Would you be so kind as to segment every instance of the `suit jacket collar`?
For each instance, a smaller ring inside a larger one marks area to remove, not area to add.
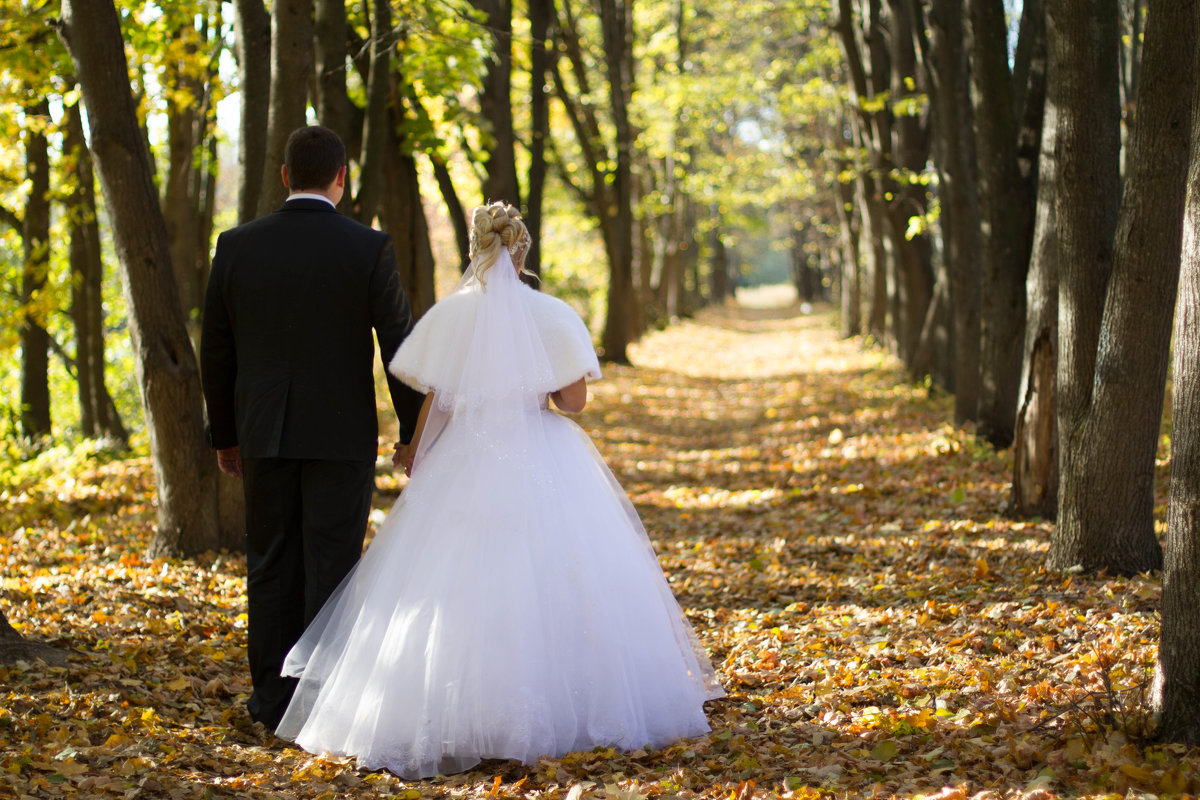
[[[328,202],[318,199],[300,198],[285,202],[279,210],[282,211],[322,211],[326,212],[337,213],[336,208]]]

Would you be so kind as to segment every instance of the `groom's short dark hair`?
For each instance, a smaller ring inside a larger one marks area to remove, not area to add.
[[[284,162],[287,169],[290,189],[297,191],[313,189],[323,189],[333,182],[339,171],[346,163],[346,153],[344,143],[334,131],[319,125],[313,125],[296,129],[290,134],[285,147]]]

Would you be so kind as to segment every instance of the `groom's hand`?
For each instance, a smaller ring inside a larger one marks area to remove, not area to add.
[[[217,451],[218,465],[221,471],[228,475],[237,478],[243,478],[242,462],[239,453],[239,446],[234,446],[230,448],[221,449]]]

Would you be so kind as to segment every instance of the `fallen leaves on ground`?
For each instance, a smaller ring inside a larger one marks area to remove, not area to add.
[[[1119,580],[1044,571],[1050,524],[1003,516],[1011,462],[948,424],[952,402],[908,383],[891,357],[835,338],[829,314],[727,306],[650,336],[631,350],[636,367],[609,366],[581,419],[643,515],[672,586],[712,656],[729,696],[709,705],[712,733],[659,750],[622,753],[603,748],[536,763],[486,762],[468,773],[418,783],[356,770],[351,760],[313,756],[266,734],[246,721],[244,565],[238,555],[212,554],[188,562],[144,559],[154,519],[152,470],[146,458],[116,461],[84,470],[64,470],[2,498],[3,603],[10,620],[26,635],[73,651],[67,668],[22,662],[0,669],[0,797],[276,799],[472,797],[589,799],[918,796],[934,800],[1179,794],[1200,792],[1200,752],[1149,743],[1145,700],[1157,645],[1158,576]],[[403,482],[381,473],[383,506]]]

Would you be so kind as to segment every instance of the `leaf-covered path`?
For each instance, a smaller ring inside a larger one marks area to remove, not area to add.
[[[672,585],[714,660],[730,697],[710,704],[711,735],[654,752],[573,754],[531,766],[491,761],[464,775],[417,783],[355,770],[345,760],[313,757],[245,723],[244,570],[237,556],[213,555],[189,562],[148,562],[141,557],[152,521],[152,476],[145,458],[87,466],[62,464],[48,478],[6,491],[0,509],[4,609],[25,634],[75,651],[66,669],[23,663],[0,669],[0,797],[162,798],[515,797],[540,798],[911,796],[991,797],[1200,792],[1200,754],[1141,741],[1147,718],[1138,705],[1153,663],[1159,589],[1157,579],[1110,580],[1046,573],[1041,567],[1050,525],[1002,517],[1009,462],[946,424],[950,403],[908,384],[889,356],[836,339],[828,313],[803,314],[796,308],[727,307],[650,336],[632,350],[635,368],[608,367],[581,420],[641,511]],[[380,486],[399,488],[385,473]]]

